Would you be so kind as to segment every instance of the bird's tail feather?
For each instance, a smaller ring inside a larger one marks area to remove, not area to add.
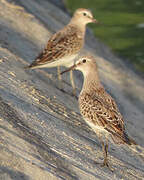
[[[36,69],[37,67],[34,62],[33,63],[29,65],[24,67],[24,69]]]
[[[139,145],[131,138],[125,133],[127,132],[123,132],[123,136],[121,136],[117,134],[115,134],[111,132],[111,136],[114,142],[114,143],[119,144],[125,144],[125,143],[129,145],[128,147],[142,159],[144,160],[144,148]],[[133,145],[135,146],[132,146]]]
[[[24,69],[30,69],[30,66],[25,66]]]
[[[123,135],[122,136],[117,134],[111,134],[112,138],[114,142],[114,143],[119,144],[125,144],[125,143],[129,145],[137,145],[137,143],[131,138],[125,133],[127,132],[123,132]]]

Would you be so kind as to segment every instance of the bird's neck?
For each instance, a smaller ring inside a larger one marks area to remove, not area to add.
[[[75,27],[79,30],[84,34],[85,34],[86,28],[86,24],[81,22],[80,20],[80,23],[78,19],[76,20],[72,18],[69,24],[70,24],[70,25]]]
[[[84,75],[84,81],[82,91],[83,92],[90,94],[91,92],[96,91],[100,89],[103,89],[102,83],[101,85],[98,75],[98,72],[91,71],[93,72],[89,72],[85,74]]]

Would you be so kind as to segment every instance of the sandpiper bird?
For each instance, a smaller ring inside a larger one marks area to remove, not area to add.
[[[90,56],[85,56],[80,58],[74,65],[65,71],[60,74],[62,74],[70,70],[74,69],[82,71],[82,72],[84,76],[84,80],[83,87],[79,96],[79,106],[81,114],[86,122],[94,131],[100,139],[102,144],[102,148],[104,153],[104,161],[102,166],[106,166],[112,170],[109,165],[107,157],[108,147],[108,140],[110,136],[113,141],[113,142],[117,144],[121,144],[136,145],[135,141],[128,137],[127,133],[125,132],[124,121],[114,100],[105,90],[103,86],[100,82],[98,74],[96,62],[93,56],[88,55]]]
[[[45,48],[36,58],[34,62],[27,67],[28,68],[34,69],[39,68],[45,68],[43,67],[49,68],[54,67],[58,67],[58,75],[58,79],[61,80],[60,72],[60,68],[59,67],[62,66],[69,67],[74,64],[74,60],[80,51],[84,44],[84,40],[86,27],[86,24],[91,23],[98,23],[96,19],[94,19],[92,14],[90,10],[81,8],[76,10],[71,20],[68,25],[66,25],[63,29],[59,31],[50,38]],[[71,81],[74,92],[75,90],[75,86],[73,80],[72,72],[71,70],[70,75]]]

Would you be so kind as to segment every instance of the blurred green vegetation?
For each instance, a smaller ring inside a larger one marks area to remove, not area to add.
[[[91,0],[65,0],[65,3],[69,10],[73,13],[76,9],[81,7],[83,8],[87,8],[91,9],[93,13],[95,18],[99,21],[103,23],[102,25],[89,25],[93,30],[94,34],[106,44],[115,52],[121,57],[123,57],[133,63],[137,70],[144,72],[144,2],[143,0]],[[143,27],[139,27],[141,23]]]

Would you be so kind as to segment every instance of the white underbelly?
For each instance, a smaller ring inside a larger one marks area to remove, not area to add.
[[[75,58],[79,55],[75,54],[77,55],[68,56],[55,61],[46,63],[42,65],[41,63],[39,66],[33,68],[50,68],[60,66],[71,67],[73,64],[74,66]]]
[[[104,133],[108,133],[104,128],[104,127],[96,125],[91,122],[87,120],[85,120],[88,125],[97,133],[102,132],[100,133],[106,132]]]

